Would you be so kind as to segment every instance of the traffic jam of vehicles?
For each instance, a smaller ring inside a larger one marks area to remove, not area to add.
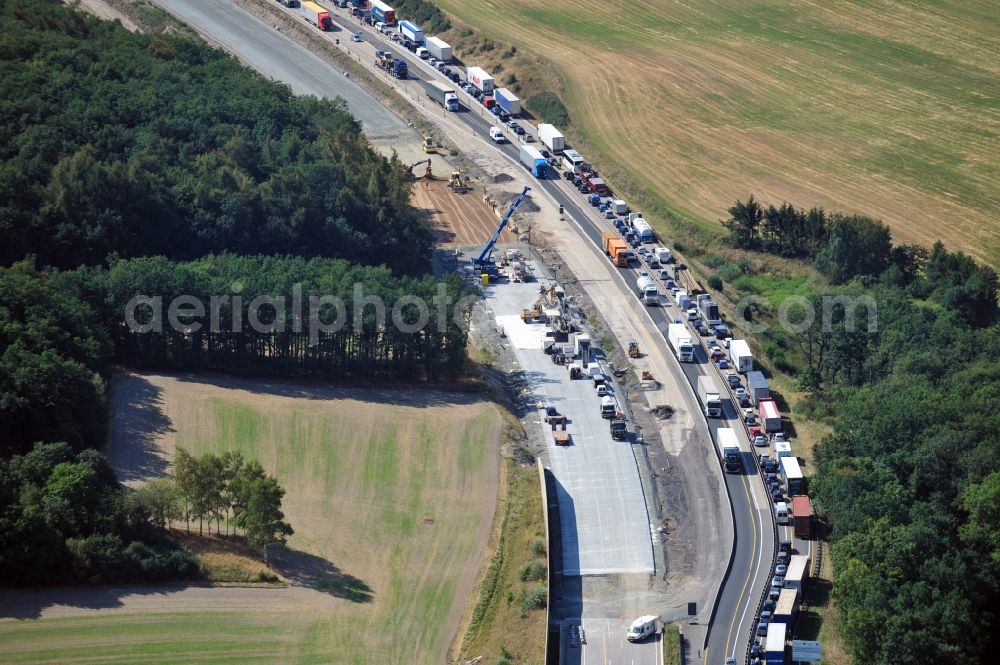
[[[391,43],[412,53],[443,78],[422,81],[426,96],[449,112],[459,111],[463,101],[470,108],[479,105],[497,119],[488,136],[496,143],[507,143],[509,133],[519,143],[518,162],[536,179],[562,178],[582,195],[591,210],[607,227],[600,239],[601,249],[612,264],[623,271],[637,298],[648,307],[677,308],[665,335],[670,351],[680,363],[706,363],[710,371],[698,379],[695,391],[706,419],[730,418],[731,427],[718,428],[716,446],[722,470],[731,474],[748,474],[736,432],[741,427],[754,452],[755,469],[772,501],[772,514],[782,536],[773,564],[773,574],[760,602],[747,662],[782,662],[810,570],[810,556],[796,552],[795,542],[811,539],[812,511],[805,478],[783,429],[783,418],[762,371],[755,369],[753,354],[746,340],[735,338],[721,316],[718,305],[663,242],[659,244],[650,224],[623,200],[614,196],[608,184],[553,124],[540,123],[532,133],[516,120],[521,113],[521,100],[507,88],[498,87],[492,74],[477,66],[466,66],[463,72],[453,65],[452,47],[437,36],[426,36],[419,24],[401,19],[394,8],[378,0],[339,0],[334,4],[373,28]],[[399,80],[410,77],[409,65],[390,50],[377,50],[374,65]],[[302,19],[321,31],[332,30],[330,10],[306,0],[299,5]],[[625,424],[612,396],[600,393],[603,415],[611,420],[615,440],[624,438]],[[631,628],[627,639],[637,642],[650,634],[655,617],[638,618]],[[282,3],[294,7],[294,0]]]

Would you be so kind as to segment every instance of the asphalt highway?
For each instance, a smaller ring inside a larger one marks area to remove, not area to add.
[[[690,656],[701,654],[694,662],[724,663],[726,656],[734,656],[738,662],[743,662],[755,623],[755,618],[770,577],[779,535],[774,522],[770,498],[759,478],[757,463],[735,404],[726,400],[725,419],[709,419],[709,428],[714,440],[719,427],[732,427],[737,431],[744,454],[744,474],[724,474],[734,519],[735,542],[729,571],[716,602],[705,643],[692,645]],[[160,4],[240,55],[260,70],[280,80],[287,69],[291,40],[261,21],[240,20],[243,32],[231,43],[230,27],[220,27],[218,20],[209,20],[190,7],[217,5],[222,1],[156,0]],[[331,17],[343,30],[327,34],[328,39],[350,40],[350,32],[360,31],[368,44],[353,43],[349,45],[365,65],[372,66],[374,48],[388,48],[409,63],[411,79],[446,79],[415,56],[396,44],[390,45],[372,29],[361,25],[344,10],[331,9]],[[535,181],[534,187],[543,191],[562,208],[582,237],[599,246],[601,233],[612,229],[610,222],[598,217],[582,195],[556,175]],[[475,99],[459,90],[463,110],[449,115],[489,142],[489,128],[499,124],[492,116],[485,117]],[[726,385],[699,345],[696,362],[676,364],[695,391],[698,376],[715,374],[720,388]],[[650,319],[664,338],[667,326],[680,313],[665,297],[663,306],[646,308]],[[376,118],[391,114],[385,107],[371,113],[367,103],[358,104],[351,88],[352,108],[366,124],[386,122]],[[617,270],[623,297],[635,297],[633,287],[638,268],[634,266]],[[509,142],[495,147],[519,168],[518,144]],[[238,12],[244,16],[238,7],[229,4],[228,19]],[[335,75],[333,67],[323,63],[323,71]],[[790,538],[787,527],[782,527],[781,538]],[[348,86],[338,80],[339,95]],[[519,123],[533,134],[535,129],[523,122]],[[807,553],[807,544],[798,544],[800,550]],[[691,339],[700,339],[694,332]]]

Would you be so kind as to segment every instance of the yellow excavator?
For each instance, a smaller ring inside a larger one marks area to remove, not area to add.
[[[630,341],[628,345],[628,356],[631,358],[640,358],[641,354],[637,341]]]
[[[525,321],[540,318],[545,309],[558,309],[560,305],[555,285],[546,288],[542,287],[538,297],[530,309],[522,309],[520,316]]]
[[[435,141],[432,136],[425,136],[423,140],[423,151],[426,153],[437,153],[437,146]]]
[[[423,177],[428,179],[432,179],[432,171],[430,158],[425,159],[403,167],[403,170],[405,174],[411,177],[416,177],[413,172],[416,167],[422,164],[426,164],[426,168]]]

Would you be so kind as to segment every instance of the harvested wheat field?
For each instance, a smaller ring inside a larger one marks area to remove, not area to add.
[[[144,662],[283,662],[366,663],[442,663],[470,597],[491,530],[498,488],[498,442],[502,420],[496,406],[467,394],[412,390],[340,389],[219,378],[127,375],[116,384],[110,457],[122,480],[133,485],[168,471],[177,445],[196,453],[238,450],[260,462],[287,490],[283,508],[295,531],[287,549],[277,555],[277,569],[290,584],[288,589],[103,589],[40,592],[2,601],[2,617],[37,618],[26,622],[0,619],[0,639],[5,645],[4,660],[24,662]],[[11,606],[29,608],[18,615]]]
[[[541,0],[437,0],[447,12],[495,37],[547,58],[554,64],[574,126],[569,134],[608,175],[613,186],[631,182],[658,197],[662,204],[715,230],[733,201],[753,194],[761,201],[868,214],[889,223],[898,241],[929,245],[937,239],[994,265],[1000,263],[1000,224],[994,215],[1000,204],[1000,20],[995,3],[977,0],[942,3],[906,2],[713,0],[695,2],[570,0],[557,6]],[[497,85],[509,84],[529,102],[534,91],[510,83],[510,73],[496,69]],[[503,57],[499,49],[479,55],[460,54],[471,64]]]

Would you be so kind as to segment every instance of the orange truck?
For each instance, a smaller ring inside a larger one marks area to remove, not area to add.
[[[612,231],[602,232],[602,247],[605,252],[618,267],[628,267],[628,262],[627,253],[628,247],[625,241]]]

